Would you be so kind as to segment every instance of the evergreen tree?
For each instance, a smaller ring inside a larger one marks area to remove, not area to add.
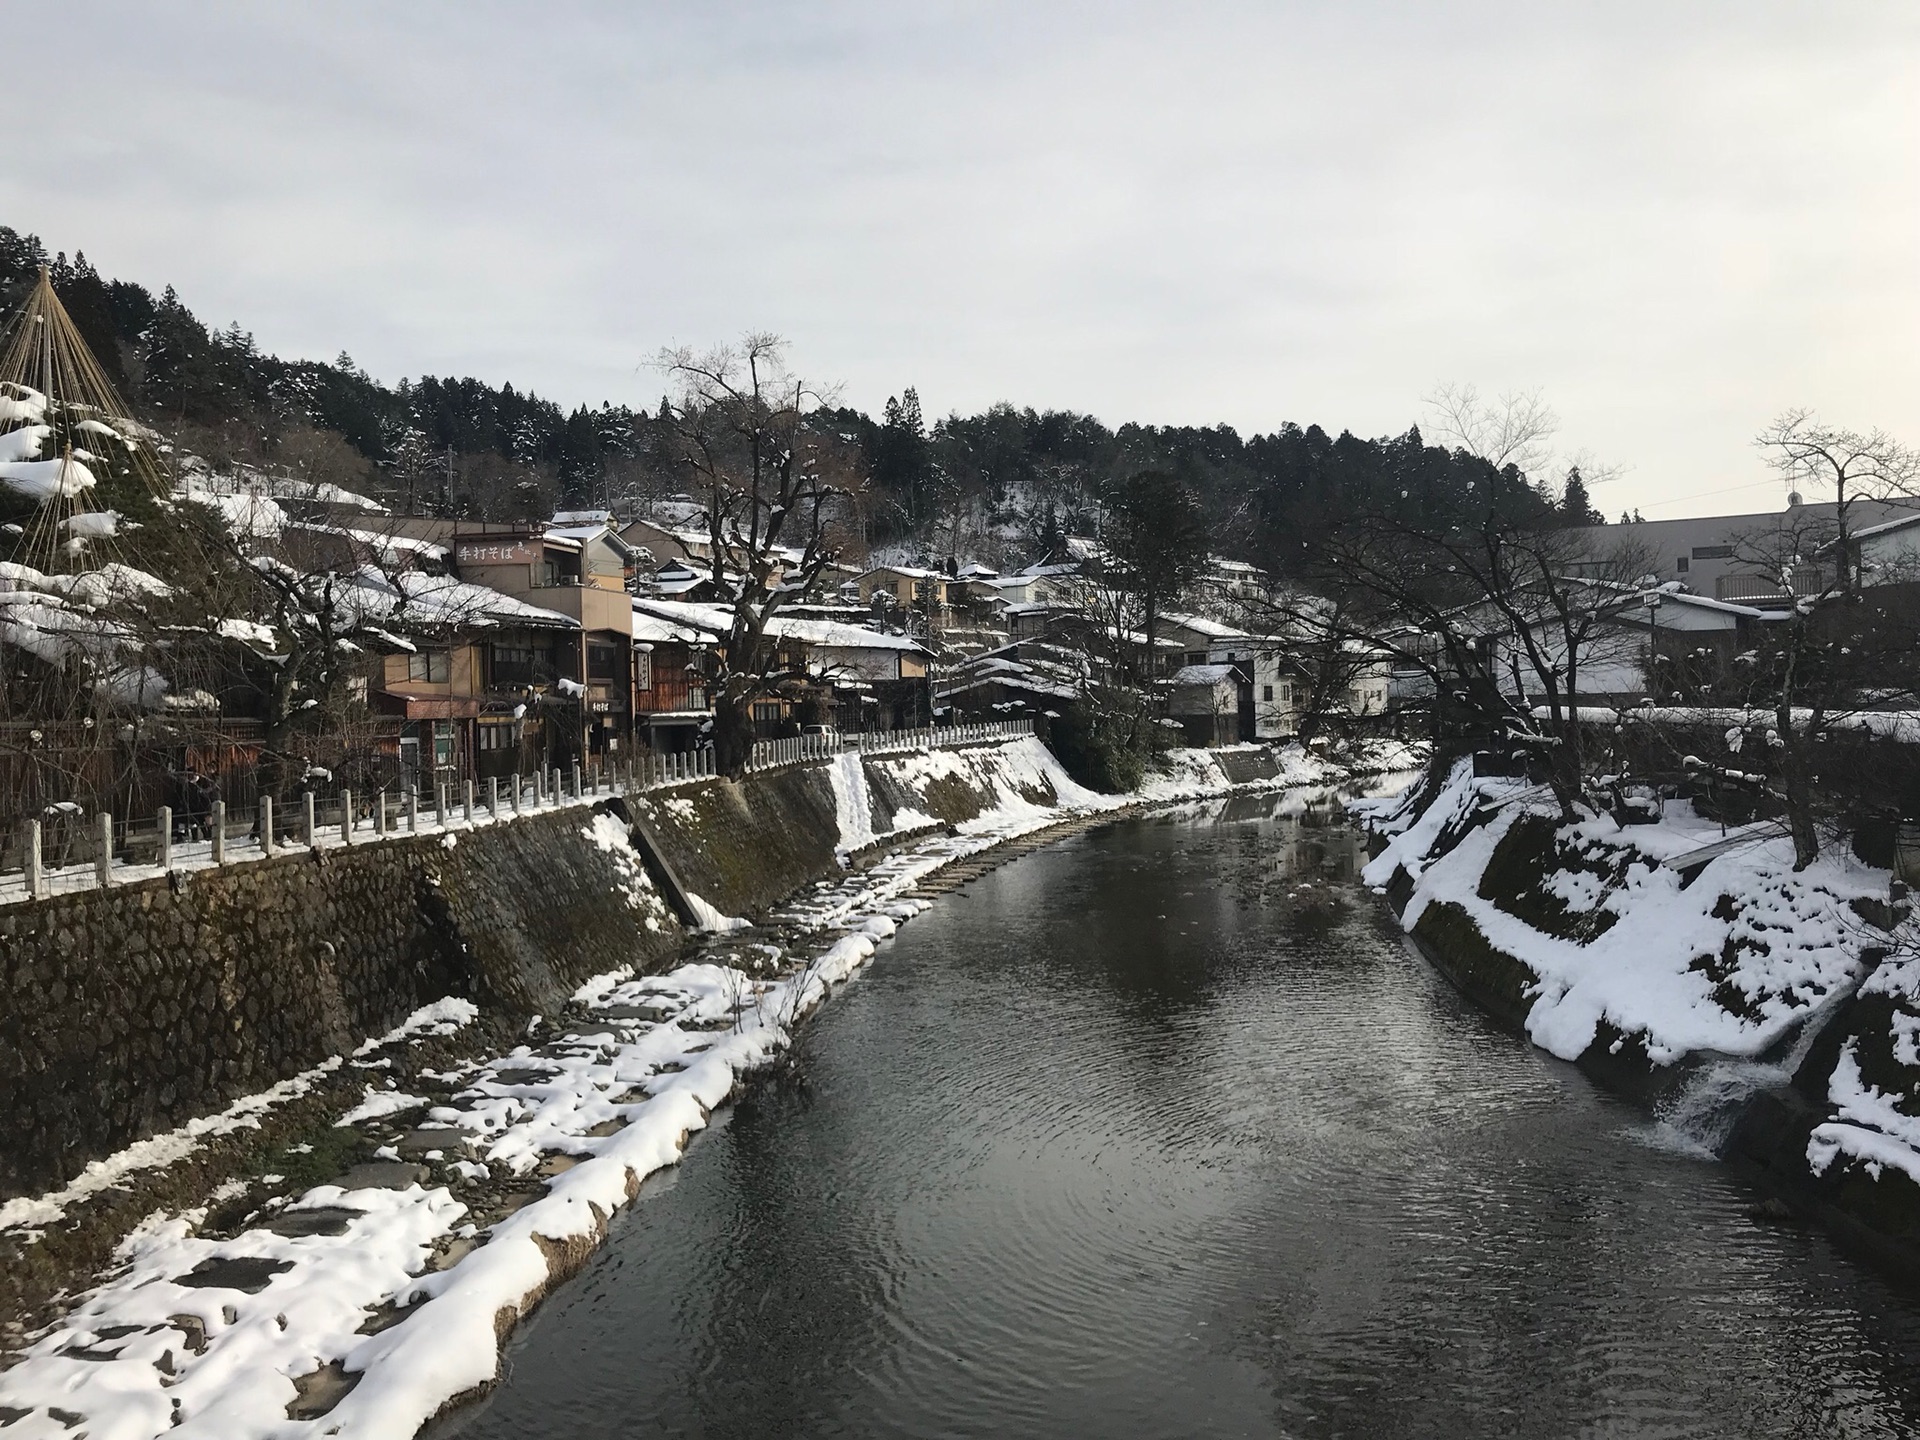
[[[1589,491],[1577,465],[1569,469],[1559,506],[1565,524],[1577,527],[1592,527],[1606,524],[1605,517],[1592,503]]]
[[[1165,607],[1204,572],[1210,545],[1206,517],[1198,494],[1168,471],[1141,471],[1111,485],[1105,496],[1109,520],[1100,537],[1107,553],[1103,579],[1136,600],[1145,641],[1144,659],[1139,663],[1142,682],[1153,679],[1155,642],[1159,618]]]
[[[601,439],[592,413],[581,406],[569,416],[560,443],[559,477],[561,482],[563,507],[583,508],[592,503],[598,494],[604,467]]]
[[[903,518],[908,531],[916,531],[929,519],[933,472],[931,452],[917,391],[909,386],[899,398],[889,397],[883,411],[883,421],[873,441],[873,449],[868,457],[874,486],[886,492]]]

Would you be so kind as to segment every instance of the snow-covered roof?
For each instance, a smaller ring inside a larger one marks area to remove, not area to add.
[[[612,547],[628,556],[634,553],[635,547],[606,525],[598,522],[580,524],[551,526],[545,532],[544,538],[550,541],[559,539],[573,542],[583,547],[597,539],[603,539]]]
[[[579,622],[564,614],[532,605],[496,590],[449,577],[408,572],[390,576],[370,566],[359,571],[352,581],[361,593],[364,618],[396,626],[487,628],[502,626],[579,629]]]
[[[283,521],[282,529],[343,537],[367,546],[390,560],[400,556],[414,556],[440,560],[449,554],[448,548],[428,540],[355,528],[308,522]]]
[[[601,528],[609,528],[614,524],[614,518],[611,511],[604,509],[581,509],[556,511],[549,523],[554,527],[583,526],[597,526]]]
[[[183,482],[188,482],[204,496],[243,497],[256,496],[278,501],[305,502],[358,510],[371,514],[386,514],[387,507],[368,497],[330,483],[303,480],[291,475],[272,475],[250,466],[239,465],[230,473],[215,473],[207,461],[198,456],[183,456],[177,467]]]
[[[1166,614],[1161,617],[1166,623],[1191,631],[1196,634],[1213,639],[1245,640],[1252,638],[1242,629],[1200,616],[1181,614]]]
[[[765,623],[767,635],[824,648],[886,650],[923,653],[924,647],[910,637],[885,633],[835,621],[777,614]],[[727,634],[733,620],[728,607],[701,603],[637,598],[633,601],[636,614],[647,614],[682,625],[711,638]]]
[[[633,638],[637,641],[657,643],[700,643],[708,638],[706,632],[647,612],[636,603],[633,618]]]
[[[1201,664],[1182,667],[1170,677],[1173,684],[1198,686],[1218,684],[1235,676],[1235,667],[1230,664]]]
[[[1909,514],[1854,531],[1852,539],[1861,541],[1915,526],[1920,524],[1920,514]]]

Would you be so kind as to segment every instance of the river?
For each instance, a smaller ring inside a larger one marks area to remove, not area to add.
[[[801,1080],[763,1089],[695,1142],[682,1166],[651,1182],[594,1261],[509,1346],[507,1384],[441,1432],[493,1437],[1886,1436],[1920,1433],[1920,1306],[1811,1231],[1757,1220],[1754,1196],[1714,1164],[1659,1148],[1643,1115],[1484,1019],[1416,957],[1356,881],[1357,836],[1293,800],[1264,799],[1114,822],[1007,865],[935,904],[814,1019],[797,1047]]]

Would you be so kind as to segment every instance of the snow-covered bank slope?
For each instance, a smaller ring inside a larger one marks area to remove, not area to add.
[[[1660,824],[1621,827],[1607,816],[1561,826],[1548,800],[1523,782],[1472,776],[1470,762],[1460,762],[1427,810],[1390,842],[1365,872],[1368,882],[1384,889],[1400,869],[1412,882],[1401,919],[1416,934],[1436,906],[1464,914],[1490,946],[1523,964],[1532,976],[1525,1026],[1532,1040],[1562,1059],[1578,1059],[1601,1035],[1639,1037],[1650,1060],[1663,1065],[1696,1050],[1751,1057],[1767,1049],[1818,1005],[1859,978],[1871,928],[1849,907],[1854,900],[1885,899],[1889,877],[1831,849],[1805,873],[1793,873],[1791,843],[1758,826],[1751,841],[1711,858],[1689,884],[1672,864],[1723,840],[1720,825],[1700,818],[1682,801],[1670,802]]]
[[[1734,1130],[1736,1148],[1790,1157],[1792,1173],[1776,1176],[1822,1206],[1861,1209],[1841,1197],[1848,1179],[1920,1179],[1920,927],[1889,903],[1889,873],[1860,864],[1842,845],[1830,845],[1806,871],[1794,872],[1791,843],[1767,823],[1726,832],[1681,801],[1669,801],[1658,824],[1620,826],[1606,816],[1562,824],[1546,794],[1522,781],[1476,776],[1463,759],[1414,807],[1402,801],[1355,803],[1354,811],[1388,838],[1364,877],[1400,905],[1402,923],[1461,987],[1555,1055],[1618,1076],[1633,1067],[1655,1075],[1689,1058],[1779,1056],[1790,1041],[1826,1027],[1793,1076],[1775,1070],[1766,1123]],[[1875,1233],[1920,1236],[1920,1185],[1903,1199],[1874,1195]]]

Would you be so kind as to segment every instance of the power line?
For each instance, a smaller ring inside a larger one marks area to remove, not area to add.
[[[1646,505],[1642,508],[1662,508],[1695,499],[1781,483],[1777,479],[1756,481],[1673,497]]]

